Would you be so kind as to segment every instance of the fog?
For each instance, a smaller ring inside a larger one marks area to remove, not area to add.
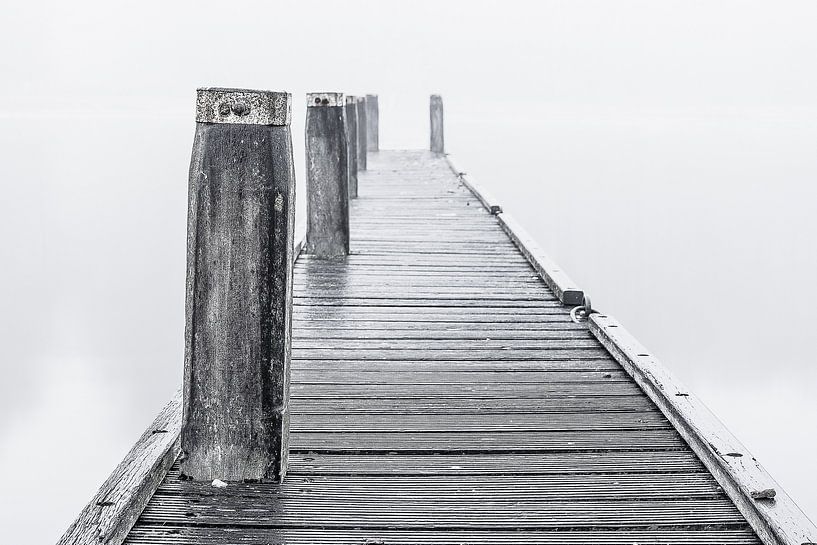
[[[296,99],[293,127],[301,195],[304,93],[322,90],[380,94],[381,148],[425,148],[428,143],[428,94],[442,93],[446,110],[446,145],[462,166],[489,188],[604,312],[615,316],[707,403],[812,518],[817,517],[817,446],[814,357],[817,198],[817,4],[806,2],[330,2],[187,3],[78,1],[71,3],[4,3],[0,51],[0,231],[3,249],[0,261],[0,465],[3,469],[2,524],[9,543],[54,543],[178,386],[182,372],[186,191],[193,126],[194,89],[199,86],[229,86],[291,91]]]

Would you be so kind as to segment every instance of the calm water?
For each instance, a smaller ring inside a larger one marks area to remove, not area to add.
[[[781,116],[765,112],[692,116],[672,113],[597,115],[533,112],[517,117],[450,107],[447,120],[449,149],[498,197],[605,312],[613,314],[695,391],[753,452],[810,515],[817,514],[817,449],[814,352],[817,258],[814,248],[817,118],[812,114]],[[41,118],[5,118],[0,126],[3,171],[0,209],[3,255],[0,271],[2,391],[0,398],[0,466],[3,470],[4,526],[17,543],[54,542],[178,386],[182,365],[186,176],[193,130],[187,112],[168,115],[104,115],[88,119],[66,114],[49,123]],[[383,99],[383,147],[425,147],[424,103],[398,105]],[[296,111],[295,148],[300,151],[302,118]]]

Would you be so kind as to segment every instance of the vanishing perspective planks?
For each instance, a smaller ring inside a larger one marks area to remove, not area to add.
[[[368,170],[358,172],[359,197],[351,202],[351,256],[328,260],[301,254],[295,262],[291,397],[290,464],[285,483],[230,484],[225,488],[181,479],[177,464],[164,478],[125,542],[132,544],[299,543],[349,544],[562,543],[626,544],[639,543],[759,544],[746,519],[653,401],[588,329],[588,323],[573,323],[566,307],[540,277],[494,215],[486,211],[443,156],[424,151],[383,151],[368,155]]]

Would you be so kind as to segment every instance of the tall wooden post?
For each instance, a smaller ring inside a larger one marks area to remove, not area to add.
[[[348,155],[347,153],[349,174],[348,176],[349,198],[358,198],[358,134],[357,111],[357,97],[347,95],[345,101],[346,129]]]
[[[197,90],[196,127],[189,178],[184,394],[181,440],[183,475],[196,480],[281,480],[286,473],[289,423],[288,401],[291,334],[294,206],[294,171],[290,128],[291,116],[291,94],[278,92],[209,88]]]
[[[365,100],[366,105],[367,127],[367,147],[368,151],[379,152],[379,112],[378,95],[366,95]]]
[[[443,109],[443,105],[441,95],[430,95],[430,151],[441,154],[444,153]]]
[[[367,138],[367,117],[366,106],[364,97],[357,97],[357,106],[358,142],[358,171],[367,170]]]
[[[322,259],[347,255],[349,251],[349,226],[348,151],[346,131],[344,95],[340,93],[309,93],[307,98],[306,135],[307,189],[307,231],[305,251]]]

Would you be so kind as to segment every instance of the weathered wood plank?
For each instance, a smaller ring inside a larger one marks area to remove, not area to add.
[[[441,479],[437,476],[343,476],[325,475],[291,479],[281,484],[236,483],[229,495],[239,494],[246,499],[255,498],[261,500],[268,496],[274,499],[295,499],[302,495],[348,501],[377,495],[382,502],[391,501],[424,502],[453,503],[463,501],[476,502],[489,498],[493,502],[516,502],[582,500],[663,500],[700,498],[709,499],[723,499],[723,493],[708,473],[644,474],[633,475],[618,474],[530,475],[524,480],[515,475],[463,475],[456,479]],[[176,472],[171,472],[156,494],[171,496],[189,495],[194,496],[227,497],[227,493],[206,483],[191,483],[181,480]]]
[[[273,502],[235,495],[186,497],[159,496],[143,511],[142,520],[149,523],[212,525],[233,525],[249,527],[307,527],[358,528],[362,526],[397,528],[475,528],[498,529],[541,528],[630,528],[636,526],[665,525],[669,526],[746,524],[729,500],[717,499],[635,502],[628,500],[612,502],[596,501],[577,502],[563,501],[535,501],[514,503],[463,499],[453,505],[442,502],[412,502],[404,497],[392,502],[376,494],[369,496],[358,494],[355,498],[342,501],[332,498],[303,496],[294,498],[279,497]]]
[[[438,415],[431,419],[425,414],[380,414],[376,412],[353,414],[293,414],[290,429],[294,432],[319,433],[356,433],[477,432],[528,432],[532,433],[566,431],[641,430],[670,429],[670,424],[655,409],[638,412],[619,412],[608,414],[563,412],[550,414],[544,419],[540,413],[494,413]]]
[[[481,399],[438,397],[397,398],[375,399],[295,398],[291,405],[298,415],[376,413],[380,415],[425,415],[427,418],[432,415],[501,414],[505,416],[515,414],[587,413],[644,411],[653,409],[653,405],[641,395],[637,393],[629,396],[618,396],[567,398],[526,399],[524,403],[520,403],[518,399],[505,399],[497,398]]]
[[[292,434],[291,450],[302,452],[380,452],[447,453],[536,452],[622,450],[674,450],[687,448],[674,430],[662,429],[661,430],[559,431],[533,433],[504,431],[488,433],[480,432],[380,432],[373,433],[353,432],[344,433],[300,432]]]
[[[179,391],[163,409],[104,483],[61,538],[57,545],[86,545],[94,543],[104,543],[108,545],[119,545],[125,538],[171,467],[180,452],[179,437],[181,426],[182,397]]]
[[[238,545],[257,545],[261,543],[284,543],[296,545],[463,545],[498,545],[502,544],[525,545],[637,545],[742,545],[757,544],[757,539],[749,529],[740,527],[727,529],[655,527],[651,529],[579,530],[566,531],[552,530],[427,530],[419,529],[399,530],[375,528],[369,529],[259,528],[189,527],[178,525],[144,525],[133,532],[127,543],[131,545],[207,545],[228,543]]]
[[[497,199],[485,188],[476,181],[474,177],[463,170],[457,164],[449,153],[446,157],[451,169],[465,187],[481,202],[484,207],[490,214],[495,215],[502,213],[503,210]]]
[[[498,215],[499,223],[533,267],[541,276],[556,296],[566,305],[581,305],[584,294],[567,275],[538,245],[535,241],[521,226],[516,220],[504,212]]]
[[[817,542],[817,528],[749,452],[708,409],[699,399],[695,396],[613,318],[595,313],[590,319],[590,330],[610,352],[640,387],[661,410],[721,485],[764,543],[794,545]],[[773,499],[753,499],[753,492],[774,490]]]
[[[312,452],[292,453],[292,476],[329,475],[424,475],[447,476],[480,475],[508,475],[523,476],[547,474],[557,475],[608,474],[614,475],[631,474],[674,474],[691,472],[706,473],[706,469],[695,455],[688,450],[655,450],[584,452],[549,452],[508,454],[490,453],[464,454],[400,454],[396,453],[360,454],[332,454]]]

